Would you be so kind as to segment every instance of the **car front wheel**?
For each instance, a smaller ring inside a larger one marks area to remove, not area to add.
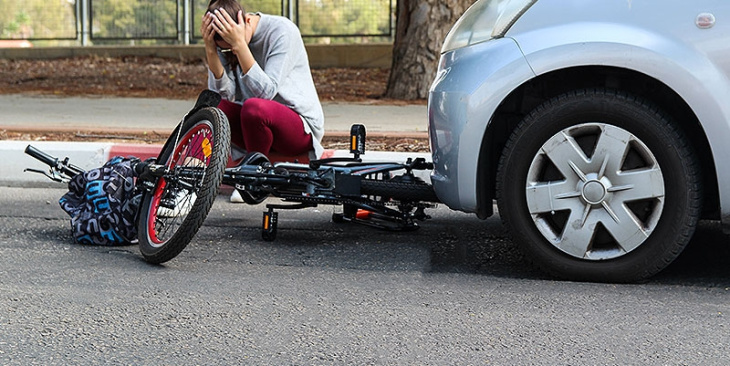
[[[565,279],[610,282],[631,282],[648,278],[663,269],[679,255],[691,238],[700,213],[701,194],[699,165],[686,139],[661,111],[649,103],[623,93],[600,89],[574,91],[549,100],[530,113],[517,127],[506,144],[497,173],[497,195],[500,214],[516,242],[537,266],[554,275]]]

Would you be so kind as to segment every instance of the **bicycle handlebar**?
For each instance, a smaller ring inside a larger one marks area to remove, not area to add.
[[[55,170],[71,178],[76,175],[84,172],[84,170],[78,167],[68,163],[68,158],[61,160],[36,148],[31,145],[28,145],[25,150],[25,153],[47,165],[53,170]]]
[[[25,150],[25,153],[50,166],[53,167],[57,166],[58,159],[36,148],[31,145],[28,145]]]

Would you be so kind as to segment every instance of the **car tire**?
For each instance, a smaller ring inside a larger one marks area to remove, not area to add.
[[[701,175],[698,162],[687,140],[675,124],[653,104],[625,93],[602,89],[572,91],[547,101],[532,111],[519,123],[507,142],[498,166],[496,187],[499,213],[514,239],[531,261],[546,272],[563,279],[604,282],[636,282],[652,276],[670,264],[683,250],[692,236],[701,211]]]

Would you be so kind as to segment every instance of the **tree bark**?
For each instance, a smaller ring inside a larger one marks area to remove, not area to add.
[[[408,100],[423,99],[427,98],[430,86],[436,74],[440,55],[440,50],[448,31],[474,0],[398,0],[397,7],[397,20],[393,51],[393,59],[385,97]]]

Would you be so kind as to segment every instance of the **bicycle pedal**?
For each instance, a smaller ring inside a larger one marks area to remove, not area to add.
[[[364,125],[358,124],[354,124],[351,126],[350,137],[351,141],[350,148],[350,154],[351,152],[354,156],[356,160],[361,155],[365,154],[365,148],[366,130]]]
[[[274,210],[270,210],[263,213],[262,236],[263,240],[268,241],[273,241],[276,237],[277,228],[278,224],[278,213],[273,211]]]

